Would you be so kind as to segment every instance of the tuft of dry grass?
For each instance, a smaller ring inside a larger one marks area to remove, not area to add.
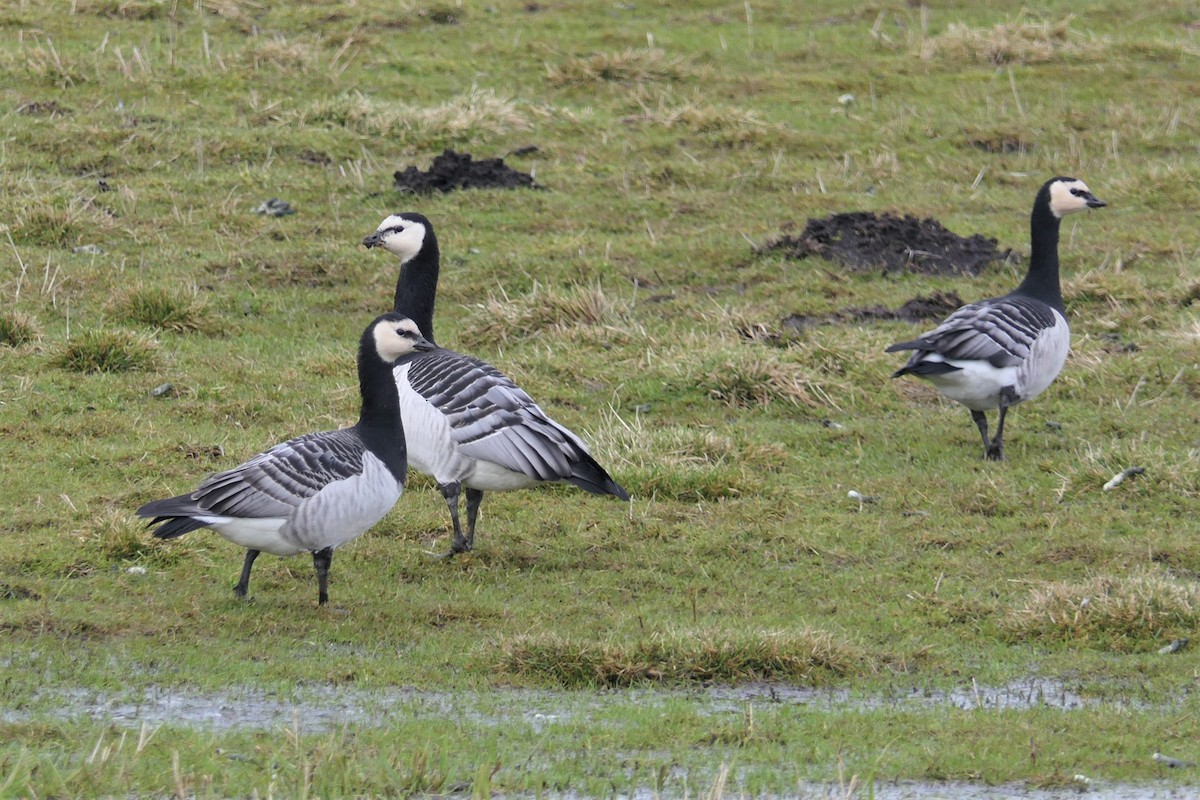
[[[303,124],[331,124],[376,137],[402,136],[408,134],[455,139],[478,135],[500,135],[529,128],[529,120],[518,108],[515,101],[492,90],[473,87],[468,91],[434,106],[412,106],[402,103],[381,101],[358,92],[348,93],[315,102],[305,109],[288,117],[285,121],[297,121]]]
[[[770,140],[779,138],[784,132],[783,127],[767,123],[756,111],[694,99],[670,108],[647,109],[640,115],[628,118],[627,122],[644,122],[676,130],[682,130],[702,135],[721,146],[738,146],[764,143]]]
[[[574,640],[551,633],[516,637],[501,643],[500,667],[511,675],[542,680],[569,688],[586,687],[622,687],[645,683],[734,683],[755,680],[775,680],[818,685],[838,677],[875,671],[871,661],[853,644],[826,631],[805,628],[796,631],[729,634],[723,632],[701,631],[658,634],[627,643]]]
[[[747,442],[712,429],[689,426],[652,427],[640,416],[621,417],[614,409],[603,416],[603,422],[598,429],[589,432],[587,439],[602,462],[623,471],[630,470],[662,469],[677,473],[695,470],[706,471],[725,466],[747,467],[759,471],[776,471],[787,461],[788,449],[775,442]]]
[[[178,560],[179,556],[172,548],[164,546],[148,532],[145,523],[134,518],[125,510],[106,508],[89,522],[83,537],[84,547],[101,560],[111,562],[135,562],[164,559],[168,562]]]
[[[109,303],[110,311],[120,320],[157,329],[183,333],[190,332],[208,332],[213,328],[207,307],[194,291],[183,294],[159,287],[138,286],[131,288]]]
[[[289,41],[280,34],[270,37],[262,37],[254,40],[243,50],[241,57],[244,63],[256,70],[269,66],[281,71],[306,73],[318,62],[318,47],[312,43],[308,42]]]
[[[125,330],[94,330],[88,331],[70,340],[54,361],[57,366],[74,371],[86,373],[111,373],[151,369],[156,362],[157,343],[148,336]]]
[[[972,63],[996,65],[1042,63],[1064,58],[1099,58],[1109,45],[1106,39],[1078,32],[1071,27],[1073,14],[1055,21],[1031,20],[1021,15],[1014,20],[997,24],[991,28],[973,28],[962,23],[950,23],[945,33],[923,39],[918,52],[923,60],[941,60],[954,63]]]
[[[1081,581],[1057,581],[1033,586],[1022,604],[1011,610],[1004,621],[1004,627],[1012,638],[1024,641],[1032,639],[1089,644],[1122,652],[1146,651],[1160,647],[1163,641],[1194,631],[1200,618],[1200,588],[1158,571],[1137,570],[1125,575],[1100,575]]]
[[[484,302],[476,305],[474,314],[462,331],[463,342],[473,347],[527,337],[548,331],[561,331],[578,327],[607,325],[619,330],[632,311],[630,302],[610,295],[599,285],[581,286],[576,284],[558,288],[536,284],[526,295],[514,298],[502,293],[499,297],[492,295]]]
[[[171,10],[171,4],[165,0],[77,0],[73,5],[75,13],[99,16],[117,20],[130,21],[141,21],[165,18]]]
[[[765,348],[760,345],[749,344],[721,355],[721,359],[704,369],[698,378],[711,396],[739,408],[766,406],[776,402],[781,402],[804,408],[838,408],[822,384],[813,378],[807,366],[785,359],[778,350]]]
[[[0,312],[0,345],[15,347],[36,341],[40,334],[38,324],[34,318],[20,311],[14,309]]]
[[[547,66],[547,78],[550,83],[559,86],[584,85],[607,82],[636,83],[679,81],[694,74],[694,70],[681,58],[667,56],[664,50],[657,48],[630,49],[618,52],[597,53],[585,58],[570,58],[560,64]]]
[[[6,51],[0,58],[0,71],[10,74],[23,72],[37,81],[62,89],[87,83],[90,76],[87,68],[78,57],[61,54],[50,37],[38,38],[37,43],[25,45],[15,51]]]
[[[103,244],[103,238],[117,227],[113,215],[91,198],[82,196],[65,199],[51,196],[44,187],[22,184],[42,193],[12,210],[13,216],[10,223],[10,233],[15,244],[67,248],[82,244]]]

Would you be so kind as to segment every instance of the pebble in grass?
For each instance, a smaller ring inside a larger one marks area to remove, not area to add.
[[[295,209],[286,201],[281,200],[277,198],[270,198],[262,203],[251,212],[272,217],[280,217],[296,213]]]

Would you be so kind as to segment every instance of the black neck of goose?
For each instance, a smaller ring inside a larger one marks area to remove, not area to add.
[[[394,311],[412,319],[417,325],[422,335],[434,343],[433,319],[440,264],[440,254],[437,240],[431,228],[426,233],[420,252],[401,267],[395,290]]]
[[[1065,310],[1061,291],[1058,252],[1060,221],[1050,210],[1047,196],[1039,196],[1031,215],[1031,252],[1028,273],[1016,292],[1041,300],[1061,313]]]
[[[399,480],[404,480],[407,468],[407,453],[401,418],[398,393],[393,374],[392,365],[385,362],[374,352],[374,343],[364,340],[358,359],[358,370],[361,399],[361,410],[356,427],[368,449],[387,466],[390,472]]]

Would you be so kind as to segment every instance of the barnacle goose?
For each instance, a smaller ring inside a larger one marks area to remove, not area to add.
[[[1093,195],[1083,181],[1067,177],[1055,177],[1045,183],[1036,195],[1031,216],[1031,252],[1027,275],[1019,287],[1010,294],[969,304],[952,313],[940,326],[916,339],[891,345],[886,352],[914,350],[907,363],[891,377],[911,374],[930,381],[940,392],[968,407],[980,432],[986,460],[1003,459],[1003,428],[1008,408],[1038,395],[1055,380],[1065,361],[1069,347],[1069,332],[1060,286],[1058,251],[1060,221],[1065,214],[1108,205]],[[989,440],[986,410],[1000,409],[995,437]]]
[[[577,435],[548,417],[526,392],[490,364],[440,347],[411,355],[398,362],[395,371],[411,466],[436,480],[449,508],[454,534],[448,556],[472,550],[477,516],[484,492],[526,488],[541,482],[566,481],[594,494],[609,494],[627,502],[629,494],[598,464]],[[362,242],[368,249],[379,245],[402,261],[395,293],[395,310],[415,320],[426,338],[433,341],[433,312],[440,266],[437,240],[431,222],[419,213],[390,214]],[[466,490],[467,532],[464,537],[458,511],[460,492]]]
[[[401,496],[407,473],[406,448],[392,366],[400,357],[435,347],[420,332],[415,322],[394,312],[376,318],[361,336],[357,358],[362,410],[354,427],[305,435],[273,447],[233,469],[209,476],[191,493],[144,504],[136,515],[150,519],[157,538],[170,539],[206,526],[247,550],[241,575],[234,589],[236,596],[246,597],[252,565],[262,550],[283,557],[311,551],[319,586],[318,604],[328,603],[328,573],[334,549],[360,535],[386,515]]]

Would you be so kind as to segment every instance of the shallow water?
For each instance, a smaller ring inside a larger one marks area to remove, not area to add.
[[[877,783],[870,787],[862,785],[841,786],[814,783],[801,786],[792,795],[771,795],[772,800],[858,800],[863,797],[878,800],[1195,800],[1199,794],[1195,788],[1154,784],[1146,785],[1081,783],[1077,785],[1053,789],[1028,788],[1017,784],[1005,784],[994,786],[956,782],[903,781],[892,783]],[[648,788],[617,796],[623,800],[672,800],[670,795],[657,794]],[[747,797],[726,784],[722,793],[713,795],[729,800]],[[558,800],[588,800],[584,796],[570,793],[553,795]],[[493,800],[515,799],[521,796],[493,795]]]
[[[37,718],[86,719],[126,726],[184,725],[214,730],[288,728],[310,734],[348,724],[386,726],[390,720],[417,716],[456,717],[487,725],[503,726],[521,722],[538,732],[554,724],[634,704],[644,708],[685,702],[701,713],[718,715],[743,712],[747,705],[795,705],[826,711],[865,711],[886,708],[990,710],[1045,708],[1067,712],[1090,707],[1148,708],[1146,703],[1126,698],[1106,699],[1090,697],[1060,680],[1030,678],[997,687],[966,685],[945,691],[919,688],[876,694],[766,683],[682,689],[635,689],[591,692],[518,689],[454,692],[422,691],[406,686],[370,690],[336,686],[303,686],[285,694],[244,687],[217,693],[161,687],[120,695],[82,690],[47,689],[36,698],[30,709],[0,709],[0,722],[19,722]],[[872,797],[878,800],[1064,800],[1082,797],[1097,800],[1177,800],[1200,797],[1194,788],[1160,785],[1110,784],[1081,777],[1074,786],[1040,790],[1019,785],[990,786],[964,783],[911,782],[881,783],[870,788],[815,784],[798,785],[793,800],[815,800]],[[729,776],[718,797],[741,798],[734,776]],[[648,790],[625,795],[630,800],[671,800]],[[584,800],[567,794],[565,800]]]
[[[213,729],[294,727],[316,733],[345,724],[386,725],[389,715],[454,715],[485,724],[508,724],[519,718],[539,731],[545,725],[626,704],[653,705],[684,701],[695,706],[699,713],[718,714],[741,711],[747,704],[796,705],[825,710],[867,711],[888,708],[938,708],[999,710],[1045,708],[1067,712],[1090,707],[1147,708],[1147,704],[1127,698],[1103,699],[1087,696],[1058,679],[1030,678],[997,687],[970,685],[944,690],[914,688],[883,694],[864,694],[837,688],[818,688],[763,683],[683,689],[635,689],[591,692],[520,689],[490,689],[485,692],[420,691],[410,687],[372,689],[332,686],[301,686],[286,695],[245,687],[219,692],[203,692],[182,688],[152,687],[136,693],[113,694],[76,689],[47,689],[36,698],[33,709],[0,710],[0,721],[13,722],[44,716],[61,719],[84,718],[130,725],[181,724]]]

